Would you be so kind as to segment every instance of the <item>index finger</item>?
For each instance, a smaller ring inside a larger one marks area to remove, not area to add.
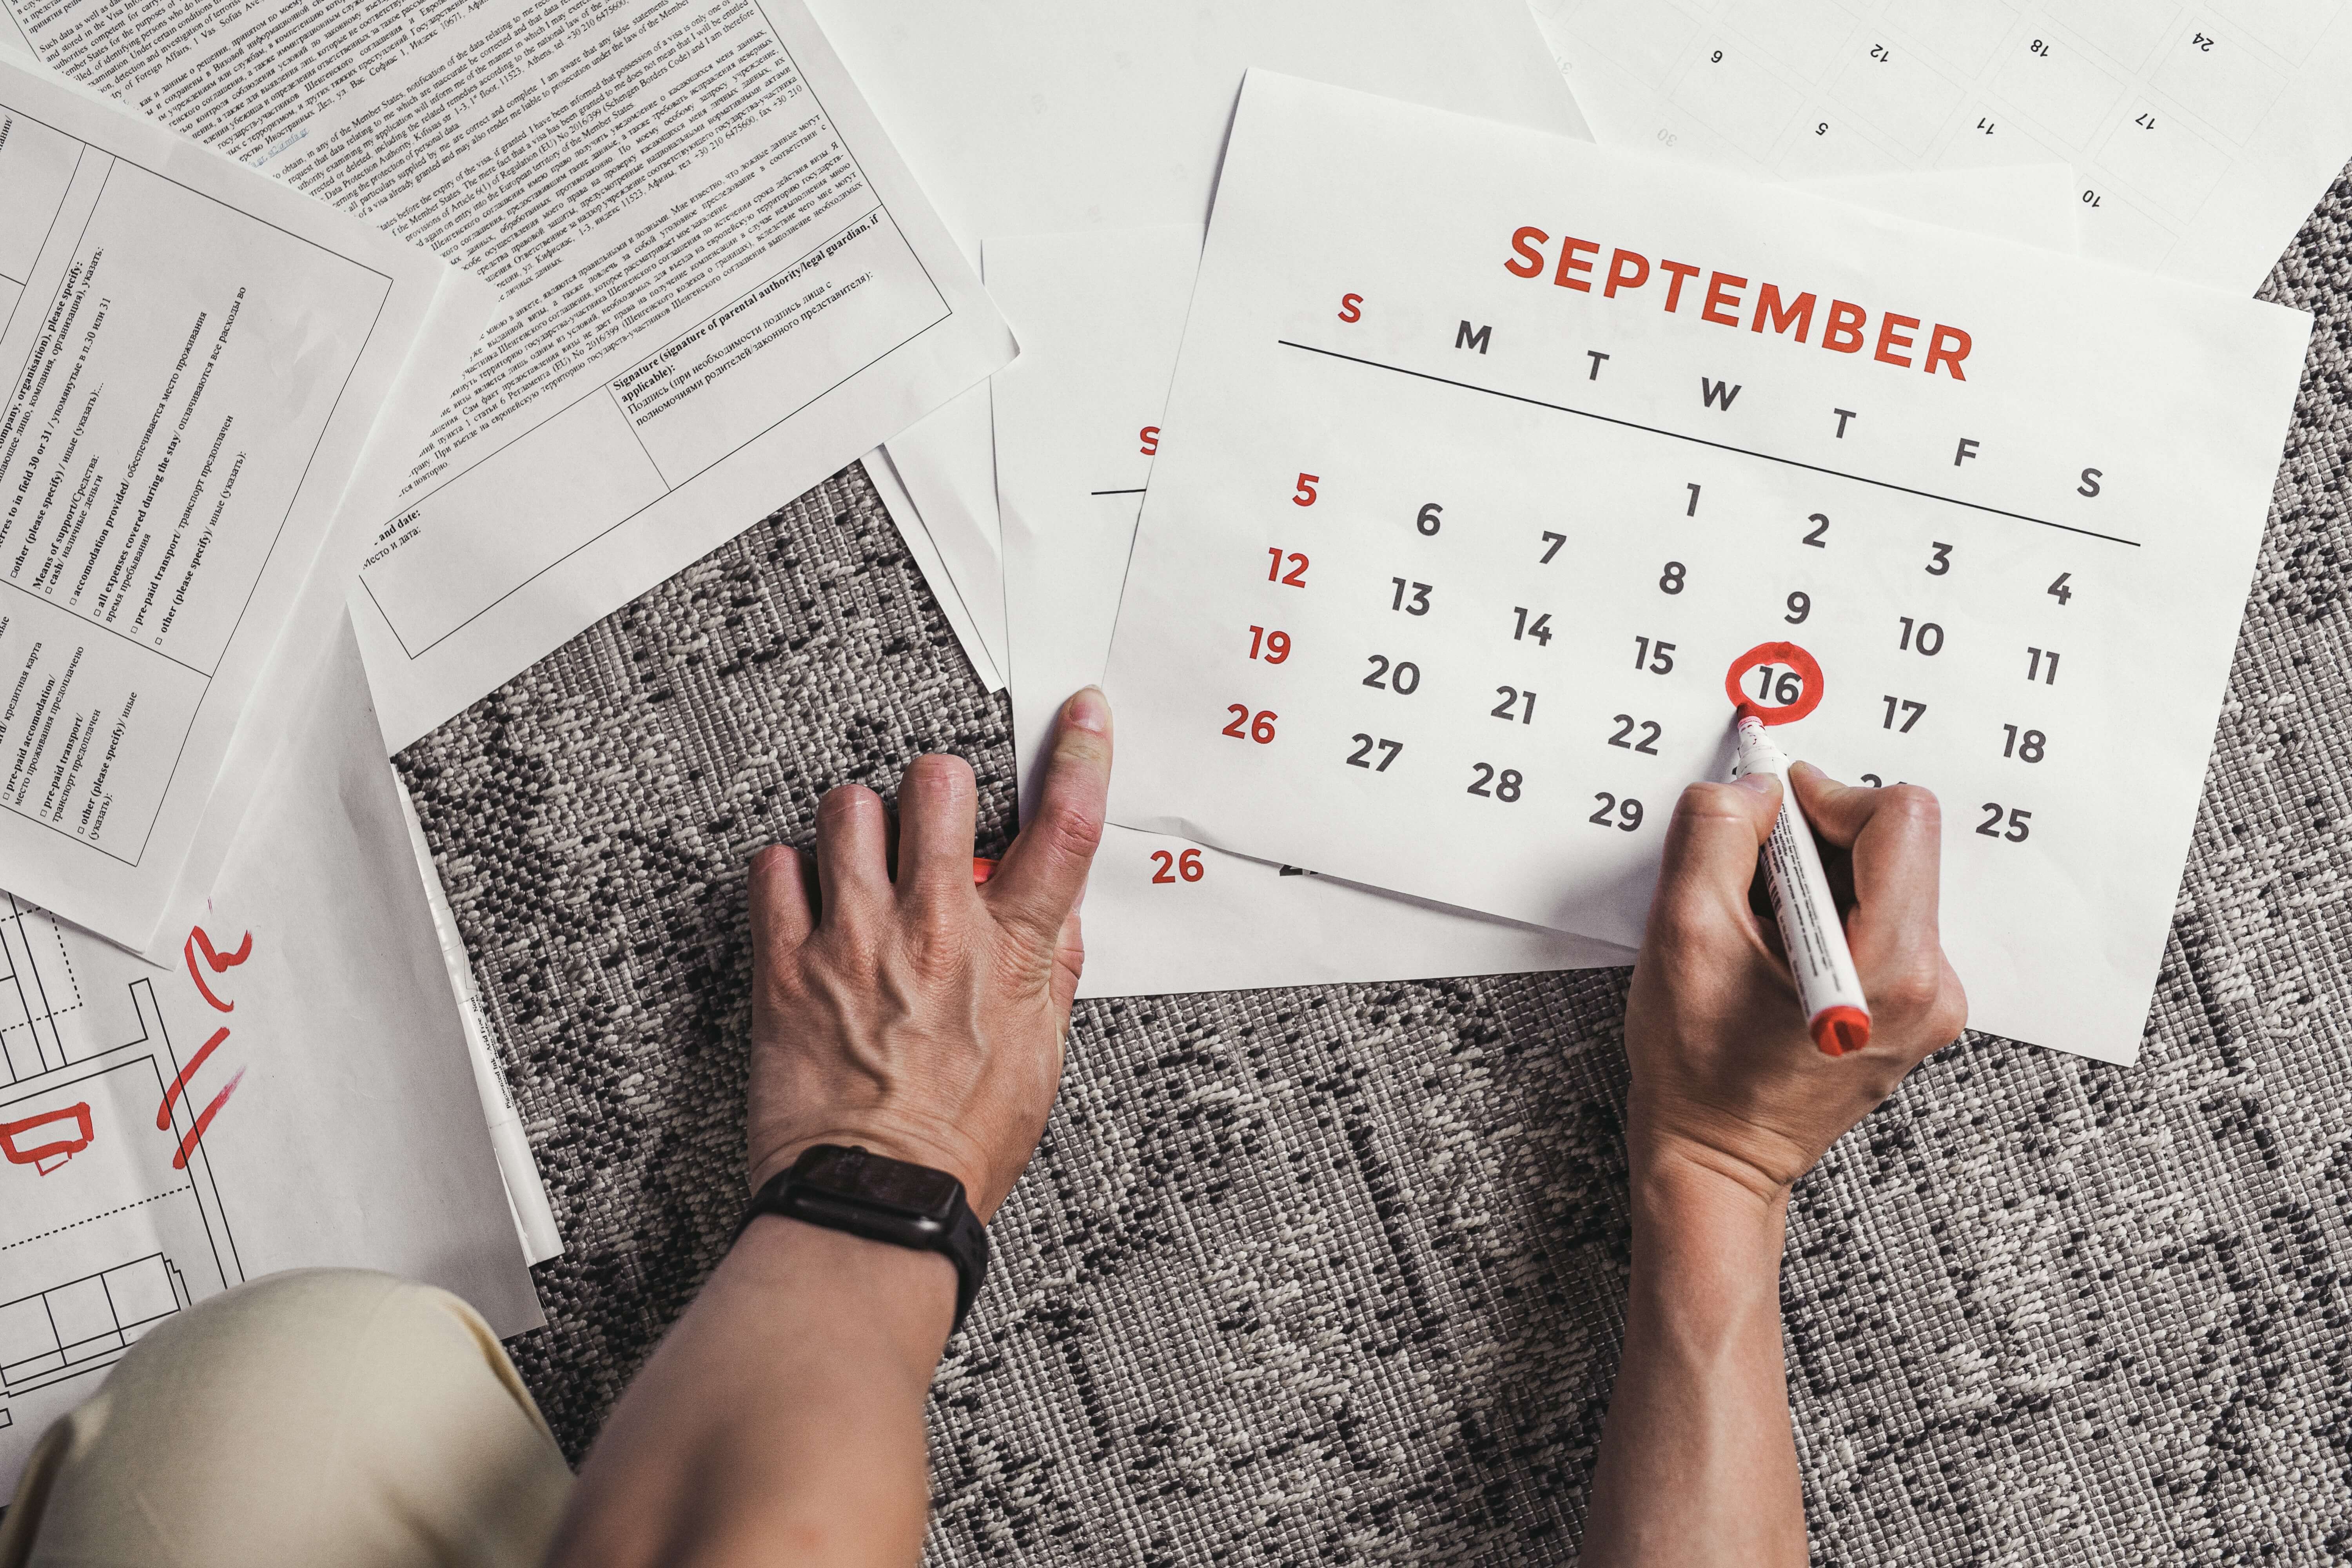
[[[1840,784],[1809,763],[1796,763],[1789,773],[1801,807],[1822,839],[1851,851],[1856,906],[1846,922],[1850,944],[1865,968],[1875,961],[1939,949],[1940,807],[1934,793],[1911,784],[1872,789]]]
[[[1769,773],[1757,773],[1732,784],[1703,783],[1687,786],[1678,801],[1665,837],[1652,918],[1727,920],[1744,925],[1759,851],[1769,835],[1780,807],[1779,783]]]
[[[1058,715],[1036,810],[981,892],[1001,917],[1022,923],[1042,941],[1053,942],[1081,896],[1103,827],[1112,756],[1111,717],[1107,699],[1098,688],[1088,687],[1070,697]]]

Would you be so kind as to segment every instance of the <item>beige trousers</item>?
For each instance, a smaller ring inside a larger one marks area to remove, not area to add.
[[[457,1297],[388,1276],[351,1270],[308,1270],[274,1275],[216,1297],[150,1333],[113,1368],[95,1395],[42,1436],[0,1530],[0,1568],[335,1564],[346,1568],[535,1565],[546,1552],[572,1479],[533,1401],[488,1325]]]

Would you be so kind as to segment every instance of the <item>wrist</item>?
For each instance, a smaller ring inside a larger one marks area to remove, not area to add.
[[[1643,1237],[1665,1237],[1730,1258],[1769,1258],[1776,1272],[1784,1235],[1790,1186],[1767,1175],[1752,1165],[1708,1146],[1686,1144],[1678,1140],[1650,1138],[1633,1141],[1630,1178],[1633,1220],[1638,1244]]]
[[[1791,1143],[1786,1137],[1747,1118],[1732,1116],[1686,1105],[1661,1105],[1637,1084],[1629,1109],[1627,1145],[1630,1169],[1637,1183],[1647,1175],[1695,1194],[1712,1192],[1718,1184],[1743,1188],[1762,1205],[1784,1205],[1795,1183],[1818,1157]]]
[[[1768,1340],[1777,1353],[1780,1314],[1780,1273],[1785,1241],[1786,1194],[1769,1196],[1708,1165],[1668,1157],[1636,1172],[1633,1190],[1632,1268],[1628,1306],[1678,1358],[1718,1375],[1745,1365],[1755,1347]]]
[[[935,1364],[953,1322],[960,1282],[955,1266],[946,1256],[868,1238],[772,1213],[755,1217],[724,1258],[714,1283],[754,1292],[772,1303],[821,1299],[828,1310],[843,1312]]]

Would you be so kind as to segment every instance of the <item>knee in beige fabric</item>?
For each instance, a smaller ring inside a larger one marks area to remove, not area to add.
[[[308,1270],[271,1276],[215,1298],[150,1334],[128,1353],[92,1398],[46,1436],[0,1533],[0,1567],[169,1562],[181,1564],[333,1563],[387,1568],[535,1563],[551,1535],[571,1476],[528,1394],[487,1324],[454,1295],[386,1276],[351,1270]]]

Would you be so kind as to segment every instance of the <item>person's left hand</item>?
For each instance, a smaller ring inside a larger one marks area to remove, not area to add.
[[[1083,957],[1076,909],[1101,833],[1112,753],[1109,706],[1097,688],[1070,698],[1058,719],[1038,809],[988,883],[975,888],[971,870],[977,790],[970,765],[951,755],[926,754],[909,765],[900,782],[895,880],[889,868],[889,821],[879,796],[859,785],[835,787],[819,805],[814,901],[802,855],[774,845],[754,857],[749,879],[755,981],[746,1130],[754,1189],[814,1143],[852,1144],[957,1175],[983,1222],[1002,1202],[1035,1149],[1058,1083],[1065,1032]]]

